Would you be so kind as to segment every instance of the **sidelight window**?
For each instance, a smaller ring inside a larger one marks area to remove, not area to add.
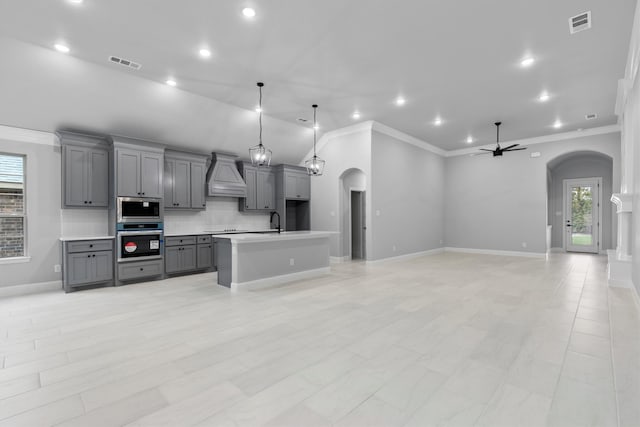
[[[25,156],[0,153],[0,259],[22,257],[26,255],[26,220],[25,197]]]

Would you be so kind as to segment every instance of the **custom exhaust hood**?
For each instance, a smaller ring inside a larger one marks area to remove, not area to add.
[[[210,197],[220,196],[227,197],[246,197],[247,187],[235,164],[235,156],[226,154],[216,153],[212,153],[212,161],[207,173],[207,195]]]

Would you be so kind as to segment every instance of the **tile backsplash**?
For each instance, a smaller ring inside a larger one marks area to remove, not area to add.
[[[109,229],[108,214],[108,209],[60,209],[61,231],[61,236],[66,237],[100,236],[113,235],[114,231]]]
[[[164,225],[166,234],[186,234],[200,232],[208,230],[222,230],[230,228],[252,230],[260,230],[270,228],[269,217],[269,213],[246,213],[238,211],[238,198],[215,197],[217,198],[207,198],[207,205],[205,211],[179,211],[165,210]]]

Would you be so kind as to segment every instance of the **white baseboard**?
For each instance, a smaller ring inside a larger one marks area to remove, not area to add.
[[[510,251],[496,250],[482,249],[462,248],[446,247],[445,252],[461,253],[480,254],[487,255],[510,256],[524,257],[535,258],[546,258],[548,254],[544,253],[539,253],[516,251]]]
[[[438,254],[444,252],[444,248],[438,248],[430,250],[417,252],[393,257],[384,258],[376,260],[367,260],[365,264],[375,264],[384,262],[415,258],[428,255]]]
[[[231,291],[237,292],[238,291],[262,289],[263,288],[282,284],[293,281],[306,279],[327,274],[331,271],[330,267],[325,267],[316,269],[282,275],[261,279],[240,283],[232,282],[230,286]]]
[[[0,298],[17,296],[38,293],[54,291],[58,291],[62,290],[62,283],[59,279],[58,281],[43,282],[31,284],[17,285],[5,287],[0,287]]]
[[[337,263],[342,263],[347,262],[351,260],[351,256],[336,257],[332,256],[330,258],[330,263],[336,264]]]

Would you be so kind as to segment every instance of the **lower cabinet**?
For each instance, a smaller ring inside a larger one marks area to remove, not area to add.
[[[104,239],[100,240],[89,240],[63,241],[63,284],[65,292],[69,292],[74,288],[87,285],[112,282],[114,277],[113,239]]]
[[[118,264],[118,281],[124,281],[135,280],[150,277],[158,276],[162,275],[162,267],[163,263],[162,260],[152,260],[148,261],[124,262]]]
[[[165,271],[167,274],[180,273],[211,268],[213,265],[213,247],[210,236],[204,236],[186,235],[184,236],[173,236],[165,238]]]

